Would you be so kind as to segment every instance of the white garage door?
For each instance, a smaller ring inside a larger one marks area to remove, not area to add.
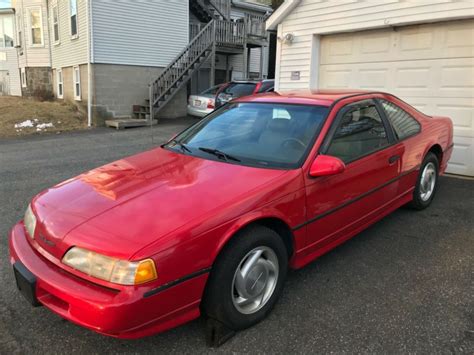
[[[351,88],[374,89],[393,93],[426,114],[449,116],[454,122],[454,151],[448,167],[448,172],[458,174],[474,176],[474,20],[460,20],[453,22],[446,22],[343,34],[328,35],[321,37],[321,50],[319,74],[319,87],[324,88]]]

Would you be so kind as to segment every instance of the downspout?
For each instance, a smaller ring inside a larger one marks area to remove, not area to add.
[[[88,123],[88,127],[92,127],[92,70],[91,65],[93,53],[92,38],[92,21],[91,0],[87,0],[87,49],[87,66],[88,84],[87,115]]]

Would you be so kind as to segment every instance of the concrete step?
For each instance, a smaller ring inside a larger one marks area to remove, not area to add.
[[[105,123],[107,127],[112,127],[118,129],[116,130],[132,127],[137,127],[148,126],[150,125],[150,120],[146,119],[130,118],[121,118],[117,119],[118,118],[114,119],[106,120]],[[157,120],[155,118],[151,123],[153,125],[157,124]]]

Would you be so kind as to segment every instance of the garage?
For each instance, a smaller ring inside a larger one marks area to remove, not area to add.
[[[353,88],[372,89],[393,93],[426,114],[448,116],[454,121],[454,151],[448,167],[448,173],[474,176],[474,20],[468,19],[388,28],[337,34],[321,35],[320,40],[319,87],[327,89]]]

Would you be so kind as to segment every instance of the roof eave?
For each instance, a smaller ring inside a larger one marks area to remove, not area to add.
[[[285,17],[289,15],[293,10],[301,1],[302,0],[285,0],[283,4],[267,19],[266,24],[266,30],[276,30],[277,26],[283,21]]]

